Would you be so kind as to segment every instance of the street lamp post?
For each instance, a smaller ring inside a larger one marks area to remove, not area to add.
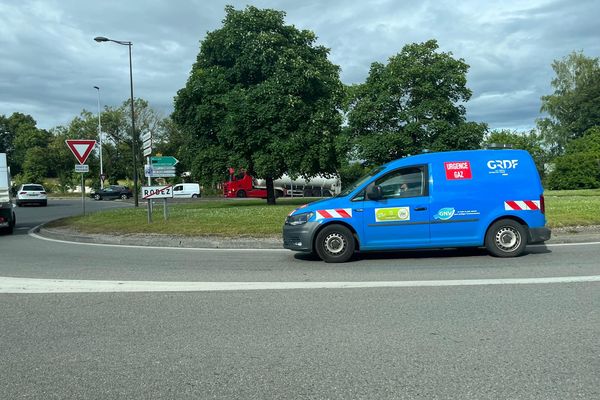
[[[103,188],[103,181],[104,183],[103,176],[103,169],[102,146],[102,139],[101,122],[100,99],[100,89],[97,85],[93,87],[97,90],[98,96],[97,95],[98,101],[98,128],[99,146],[99,150],[100,172],[100,186],[102,190]]]
[[[122,45],[128,46],[129,52],[130,87],[131,114],[132,138],[133,162],[134,195],[134,203],[135,207],[139,207],[138,192],[137,156],[136,154],[137,150],[137,141],[135,131],[134,99],[133,94],[132,62],[131,51],[132,46],[132,42],[128,41],[123,41],[115,40],[104,37],[96,37],[93,39],[97,42],[113,42]]]

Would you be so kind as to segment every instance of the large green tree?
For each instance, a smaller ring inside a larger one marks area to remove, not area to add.
[[[0,115],[0,153],[12,153],[13,149],[14,134],[14,130],[12,128],[9,118],[4,115]]]
[[[23,164],[22,179],[27,182],[32,182],[41,183],[47,176],[48,171],[51,165],[49,161],[47,148],[36,146],[27,150]]]
[[[8,153],[8,159],[13,175],[23,172],[25,160],[29,150],[35,147],[46,148],[51,135],[45,130],[37,128],[37,124],[32,116],[16,112],[9,117],[0,116],[0,152],[4,152]]]
[[[339,68],[328,60],[329,49],[316,45],[316,34],[284,24],[285,12],[248,6],[245,10],[237,10],[227,5],[222,27],[207,34],[185,87],[178,91],[173,118],[180,128],[183,141],[179,146],[181,157],[191,165],[193,173],[207,183],[221,180],[227,167],[241,167],[267,180],[268,204],[275,204],[272,180],[286,172],[293,175],[312,175],[318,173],[334,172],[337,165],[335,139],[340,132],[341,120],[340,108],[343,95],[343,86],[339,79]]]
[[[600,126],[600,62],[598,58],[587,57],[581,52],[573,52],[564,58],[553,62],[552,67],[556,75],[551,82],[554,92],[541,98],[542,102],[541,111],[549,115],[538,120],[538,125],[548,145],[555,155],[563,154],[566,146],[569,141],[582,137],[586,131],[595,126]]]
[[[469,66],[461,59],[454,59],[451,53],[438,52],[438,43],[433,39],[426,42],[406,45],[400,53],[390,58],[387,65],[377,62],[373,63],[365,83],[351,88],[348,109],[348,132],[352,138],[356,157],[372,164],[379,164],[427,149],[433,151],[478,148],[486,129],[486,125],[466,121],[464,103],[470,99],[472,93],[466,86],[466,74]]]

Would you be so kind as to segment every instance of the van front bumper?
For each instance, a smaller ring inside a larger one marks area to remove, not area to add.
[[[530,228],[529,231],[529,238],[528,243],[531,244],[541,243],[546,241],[550,239],[551,237],[551,231],[549,228],[545,227],[540,227],[542,228]]]
[[[313,239],[316,231],[320,224],[316,222],[308,222],[300,225],[284,225],[283,230],[283,247],[290,250],[306,252],[313,252]]]

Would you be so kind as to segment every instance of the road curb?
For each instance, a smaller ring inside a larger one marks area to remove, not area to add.
[[[283,249],[283,244],[282,239],[272,238],[242,237],[190,237],[178,235],[148,234],[128,234],[124,235],[112,234],[90,234],[74,231],[69,229],[53,228],[48,228],[42,225],[33,231],[43,237],[58,240],[82,243],[126,245],[164,247],[198,248],[249,249]]]
[[[105,244],[163,247],[240,249],[283,249],[283,243],[281,238],[273,237],[219,237],[215,236],[193,237],[178,235],[150,234],[90,234],[77,231],[67,228],[48,228],[43,224],[34,229],[35,233],[46,238],[71,242]],[[544,244],[561,244],[595,242],[600,242],[600,227],[581,227],[559,228],[552,231],[552,238]]]

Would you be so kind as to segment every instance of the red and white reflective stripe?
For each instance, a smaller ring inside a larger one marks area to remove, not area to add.
[[[347,208],[343,209],[336,209],[316,210],[316,220],[324,219],[337,218],[352,218],[352,208]]]
[[[505,201],[504,204],[505,210],[539,210],[541,209],[539,200],[518,200],[516,201]]]

